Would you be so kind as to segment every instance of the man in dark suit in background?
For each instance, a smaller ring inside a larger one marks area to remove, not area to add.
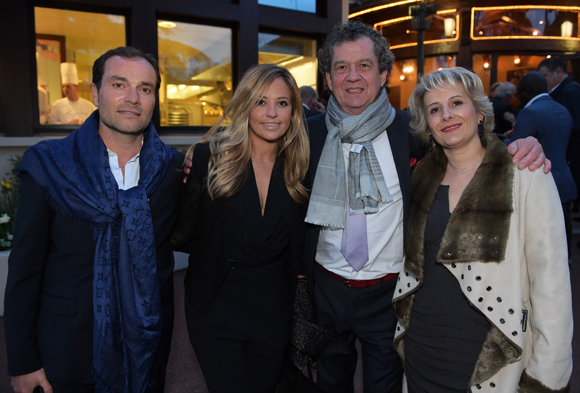
[[[154,58],[137,49],[123,47],[108,51],[96,61],[93,68],[93,100],[99,109],[88,118],[82,127],[64,139],[41,142],[26,151],[19,172],[22,182],[5,298],[5,324],[9,372],[15,392],[31,393],[38,385],[46,392],[163,392],[173,326],[173,254],[170,237],[176,218],[176,207],[181,189],[181,158],[160,140],[151,122],[160,81],[159,69]]]
[[[503,82],[495,89],[494,96],[491,100],[493,106],[495,119],[495,125],[494,132],[498,134],[504,134],[513,128],[512,124],[515,119],[513,112],[513,108],[511,107],[510,102],[513,98],[516,87],[510,82]]]
[[[516,95],[524,107],[519,112],[511,138],[515,139],[533,136],[542,144],[546,157],[552,161],[552,172],[563,207],[569,251],[571,244],[571,231],[570,202],[577,198],[577,187],[566,159],[566,153],[572,129],[572,117],[566,108],[554,100],[548,93],[548,87],[545,77],[539,72],[533,71],[527,73],[519,80]]]
[[[545,76],[549,94],[556,102],[567,108],[572,118],[572,133],[568,144],[567,157],[573,177],[577,185],[580,184],[580,84],[576,82],[572,76],[567,74],[567,64],[565,60],[557,57],[543,59],[538,65],[537,70]],[[578,202],[576,202],[576,209],[578,206]]]
[[[304,113],[305,117],[307,118],[315,116],[325,112],[325,108],[318,100],[318,94],[315,89],[310,86],[300,86],[300,92]]]
[[[403,240],[407,225],[410,206],[410,168],[424,153],[418,141],[411,136],[408,129],[409,119],[406,112],[394,109],[389,102],[384,87],[388,82],[394,58],[383,35],[356,20],[336,27],[318,54],[320,68],[332,93],[325,116],[318,116],[308,119],[311,142],[311,156],[309,181],[313,182],[307,217],[308,228],[305,249],[306,272],[309,290],[314,300],[319,326],[338,332],[338,339],[317,361],[317,381],[322,388],[331,393],[354,392],[353,379],[357,362],[355,342],[359,338],[362,349],[364,392],[369,393],[401,392],[402,364],[393,346],[396,318],[391,302],[397,277],[403,263]],[[538,157],[537,152],[519,165],[524,167]],[[525,153],[521,150],[513,160],[517,163]],[[544,162],[542,156],[531,168],[537,168]],[[516,149],[515,145],[509,147],[513,155]]]

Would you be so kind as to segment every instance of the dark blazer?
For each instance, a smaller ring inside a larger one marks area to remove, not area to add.
[[[406,111],[397,110],[393,123],[388,127],[387,131],[403,197],[404,215],[404,231],[406,235],[410,205],[410,189],[411,159],[415,158],[418,162],[424,155],[426,151],[419,141],[409,133],[409,118]],[[311,146],[311,159],[307,178],[310,190],[314,181],[319,161],[328,132],[326,126],[325,115],[308,119],[307,125],[309,130]],[[310,294],[313,295],[315,276],[314,277],[315,258],[320,226],[307,224],[305,246],[305,266]]]
[[[573,77],[570,75],[561,82],[559,86],[550,93],[551,97],[557,102],[565,107],[569,112],[572,117],[572,133],[568,145],[567,156],[573,176],[577,184],[580,184],[580,154],[577,153],[580,151],[580,84],[574,81]]]
[[[305,118],[308,118],[316,116],[321,114],[323,113],[316,110],[312,110],[308,108],[303,105],[304,106],[302,106]]]
[[[189,264],[185,279],[185,294],[192,306],[205,314],[209,311],[220,290],[222,282],[231,268],[224,253],[224,215],[228,214],[228,203],[227,198],[218,198],[212,200],[207,190],[206,183],[208,171],[208,164],[211,153],[208,143],[202,143],[195,146],[192,166],[179,207],[179,216],[172,238],[172,242],[176,250],[189,253]],[[287,271],[291,279],[289,291],[293,294],[297,273],[297,265],[303,248],[305,227],[304,220],[307,203],[299,204],[292,202],[290,244],[284,255]],[[238,228],[242,231],[248,228]]]
[[[573,76],[569,76],[561,82],[559,86],[550,93],[551,97],[557,102],[567,108],[573,120],[573,133],[580,133],[580,84],[574,81]]]
[[[491,100],[493,107],[495,121],[495,125],[494,132],[498,134],[502,134],[512,129],[512,123],[508,121],[503,118],[504,114],[507,112],[513,113],[513,109],[509,103],[505,101],[503,97],[496,96]]]
[[[92,303],[94,243],[92,228],[72,221],[51,207],[27,174],[22,176],[14,238],[14,247],[10,255],[5,301],[5,326],[9,374],[15,376],[26,374],[44,367],[48,380],[63,383],[94,383],[91,373],[93,346],[93,307]],[[150,379],[163,391],[166,364],[169,354],[173,324],[173,275],[174,261],[170,238],[177,214],[176,207],[182,187],[182,170],[183,155],[178,153],[159,186],[149,199],[157,249],[158,273],[163,306],[163,332]]]
[[[519,112],[513,135],[512,140],[533,136],[541,143],[546,157],[552,161],[552,172],[559,194],[562,203],[568,202],[577,199],[577,189],[566,159],[566,153],[569,140],[572,130],[572,117],[564,106],[558,103],[548,95],[539,98]]]

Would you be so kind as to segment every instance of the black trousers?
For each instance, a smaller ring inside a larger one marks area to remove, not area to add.
[[[283,265],[280,261],[263,267],[234,269],[228,272],[216,300],[208,314],[204,315],[195,308],[186,297],[185,302],[186,319],[190,338],[201,367],[208,389],[212,393],[274,393],[281,371],[289,337],[290,323],[290,309],[288,291]]]
[[[365,288],[352,288],[333,278],[320,269],[316,268],[315,301],[319,325],[330,330],[335,330],[339,335],[338,339],[317,361],[317,380],[319,385],[328,392],[337,393],[350,393],[354,392],[353,379],[358,357],[355,342],[358,337],[361,345],[363,366],[363,384],[365,393],[400,393],[402,389],[402,377],[403,371],[400,357],[393,347],[393,340],[396,324],[395,313],[391,303],[397,278]]]

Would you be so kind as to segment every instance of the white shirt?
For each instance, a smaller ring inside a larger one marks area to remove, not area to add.
[[[393,201],[382,207],[376,214],[367,214],[367,231],[369,260],[362,269],[358,272],[349,265],[340,251],[343,230],[333,230],[327,227],[321,229],[317,246],[316,261],[326,269],[335,273],[346,279],[361,280],[367,280],[379,278],[391,273],[399,273],[401,269],[403,260],[403,205],[402,194],[387,133],[383,132],[377,137],[372,142],[382,172]],[[346,172],[348,173],[349,154],[352,144],[342,143]]]
[[[78,119],[84,122],[92,113],[97,108],[89,101],[79,97],[77,101],[72,101],[65,97],[54,102],[52,106],[48,122],[51,124],[64,124],[70,122],[71,120]]]
[[[551,93],[560,86],[561,82],[559,83],[550,90],[549,93]]]
[[[140,177],[140,152],[134,157],[128,161],[125,165],[125,176],[123,176],[122,170],[119,166],[118,159],[118,155],[112,151],[108,150],[109,160],[111,170],[117,182],[119,189],[126,190],[136,186],[138,184]]]

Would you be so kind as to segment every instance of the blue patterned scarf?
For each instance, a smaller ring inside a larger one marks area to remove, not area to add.
[[[27,149],[18,173],[27,173],[35,182],[53,207],[75,222],[90,224],[93,230],[95,245],[93,288],[94,331],[93,336],[93,372],[97,392],[143,393],[149,385],[149,375],[160,339],[162,327],[162,310],[157,270],[156,247],[148,198],[157,188],[176,154],[175,150],[162,142],[151,124],[145,132],[143,145],[140,154],[140,179],[138,185],[128,190],[120,190],[110,169],[107,149],[98,133],[99,117],[97,109],[86,121],[83,126],[64,139],[44,141]]]

